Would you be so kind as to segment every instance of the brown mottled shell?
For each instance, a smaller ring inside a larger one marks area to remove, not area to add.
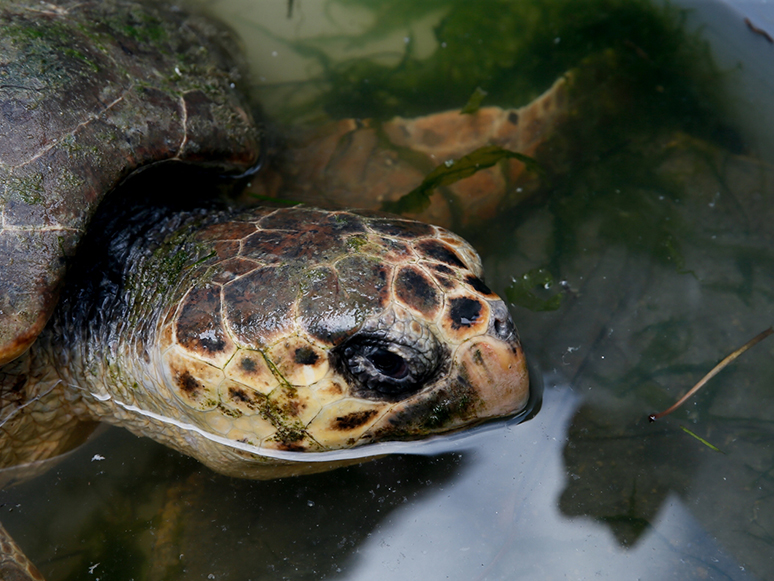
[[[220,170],[245,170],[257,161],[258,136],[249,112],[235,89],[240,77],[234,61],[237,51],[228,33],[205,20],[164,5],[117,0],[29,0],[0,3],[0,228],[0,364],[23,353],[44,326],[55,305],[67,258],[72,255],[103,195],[136,168],[169,159],[216,165]]]

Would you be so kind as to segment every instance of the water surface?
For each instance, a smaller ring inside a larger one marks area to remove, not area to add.
[[[106,430],[41,478],[1,493],[2,521],[49,579],[398,579],[767,579],[774,574],[774,342],[764,342],[723,372],[680,411],[652,425],[646,416],[669,405],[728,353],[774,322],[774,205],[771,201],[774,174],[759,141],[735,115],[741,106],[727,86],[739,86],[739,69],[711,64],[709,48],[685,29],[697,16],[674,10],[668,14],[639,1],[405,2],[305,1],[285,2],[222,0],[207,3],[242,34],[253,71],[252,87],[277,125],[293,122],[314,123],[345,117],[416,116],[462,106],[478,85],[487,91],[485,105],[520,106],[539,94],[566,70],[583,68],[583,114],[554,146],[544,187],[528,202],[503,209],[497,221],[463,232],[483,254],[490,287],[512,300],[512,311],[533,366],[545,385],[543,408],[531,421],[478,433],[433,456],[397,455],[319,475],[265,482],[240,481],[215,475],[190,459],[116,429]]]

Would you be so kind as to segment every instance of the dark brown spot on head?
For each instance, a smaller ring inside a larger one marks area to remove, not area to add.
[[[517,112],[513,111],[511,111],[508,115],[507,119],[509,123],[513,125],[517,125],[519,121],[519,116]]]
[[[431,266],[432,270],[438,273],[443,274],[449,276],[453,276],[456,272],[449,267],[442,264],[432,264]]]
[[[466,282],[474,289],[480,293],[486,295],[493,295],[494,293],[489,288],[482,280],[475,276],[471,275],[466,277]]]
[[[460,298],[455,298],[451,300],[450,317],[453,329],[458,329],[464,327],[470,327],[476,323],[481,315],[482,307],[481,303],[472,299],[462,297]]]
[[[384,235],[406,239],[410,239],[433,235],[434,231],[432,227],[424,223],[407,220],[393,219],[373,219],[368,221],[368,226],[373,230]]]
[[[233,402],[244,405],[253,410],[257,405],[256,398],[251,395],[248,391],[240,387],[230,386],[228,390],[228,396]]]
[[[312,348],[308,347],[300,347],[295,350],[294,359],[295,363],[302,365],[313,365],[319,360],[319,356]]]
[[[260,230],[244,241],[243,250],[244,256],[271,263],[278,262],[303,261],[306,266],[310,260],[316,263],[329,262],[352,251],[346,239],[352,235],[365,233],[365,228],[360,217],[342,212],[331,212],[302,208],[277,210],[259,221]]]
[[[326,221],[334,231],[340,234],[352,234],[356,233],[360,234],[364,234],[366,231],[362,218],[351,213],[347,212],[332,212],[327,216]]]
[[[434,285],[426,275],[414,267],[404,267],[399,272],[396,278],[395,285],[395,293],[398,299],[407,306],[412,308],[427,316],[431,316],[437,311],[441,304],[441,299]]]
[[[243,357],[240,362],[240,365],[243,370],[248,373],[255,372],[257,368],[255,361],[247,357]]]
[[[197,398],[203,387],[188,371],[184,371],[177,376],[177,384],[181,391],[183,393],[193,399]]]
[[[225,260],[238,256],[240,249],[240,241],[236,240],[231,240],[227,241],[217,241],[213,243],[213,249],[218,260]]]
[[[326,215],[326,211],[301,207],[303,208],[286,208],[278,209],[263,218],[259,221],[260,228],[270,230],[290,230],[297,231],[300,229],[304,229],[311,223],[321,223]]]
[[[289,416],[298,417],[303,410],[307,407],[305,403],[296,399],[288,399],[281,404],[280,408],[285,414]]]
[[[380,248],[379,254],[386,260],[397,261],[401,261],[412,256],[412,252],[407,244],[408,243],[391,238],[383,237],[379,237],[376,242]]]
[[[437,240],[424,240],[414,244],[415,247],[423,257],[457,267],[462,268],[466,268],[465,264],[459,257],[455,251],[447,245]]]
[[[350,413],[344,416],[336,417],[332,424],[331,428],[338,431],[348,431],[361,426],[367,422],[376,415],[377,410],[372,409],[370,410],[364,410]]]
[[[318,224],[312,223],[302,230],[269,230],[257,232],[245,240],[242,251],[243,256],[273,264],[278,262],[282,263],[298,261],[306,265],[311,261],[315,263],[330,262],[352,251],[344,236],[334,228],[327,224]]]
[[[224,353],[227,349],[231,347],[230,342],[224,331],[221,316],[220,286],[211,286],[207,288],[193,288],[186,297],[176,323],[176,334],[178,342],[186,349],[202,357],[210,359]]]

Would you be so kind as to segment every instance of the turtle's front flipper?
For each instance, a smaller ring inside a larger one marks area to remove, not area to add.
[[[0,523],[0,581],[43,581],[43,576],[38,570],[27,558],[19,547],[13,540]]]

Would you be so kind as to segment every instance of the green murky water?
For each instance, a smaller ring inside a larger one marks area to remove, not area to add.
[[[106,430],[43,477],[0,494],[2,521],[51,581],[69,579],[560,579],[765,579],[774,576],[774,343],[762,343],[724,371],[680,411],[652,425],[646,415],[670,405],[722,357],[774,322],[774,170],[759,154],[755,136],[740,130],[733,112],[738,105],[720,87],[739,85],[741,68],[711,65],[708,46],[683,29],[697,14],[657,9],[637,0],[577,0],[490,2],[332,0],[328,2],[221,0],[206,5],[238,29],[250,57],[255,92],[272,120],[312,123],[332,118],[416,116],[463,106],[478,86],[485,91],[484,105],[519,106],[537,96],[565,71],[576,70],[579,113],[543,160],[548,176],[537,195],[478,230],[463,232],[483,254],[490,286],[513,301],[512,311],[533,364],[546,386],[542,408],[532,421],[476,434],[460,448],[435,456],[395,456],[325,474],[270,482],[239,481],[212,474],[194,461],[116,429]],[[716,452],[685,430],[719,448]]]

